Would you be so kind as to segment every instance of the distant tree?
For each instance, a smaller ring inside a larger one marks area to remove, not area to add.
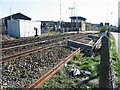
[[[103,23],[101,21],[100,26],[103,26]]]
[[[103,33],[101,32],[106,32],[107,30],[107,26],[104,26],[100,27],[100,32]]]

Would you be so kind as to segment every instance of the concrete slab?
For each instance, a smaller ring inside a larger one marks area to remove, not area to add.
[[[88,44],[83,43],[75,41],[69,40],[67,44],[68,46],[76,48],[79,48],[83,50],[90,51],[92,48],[92,46]]]

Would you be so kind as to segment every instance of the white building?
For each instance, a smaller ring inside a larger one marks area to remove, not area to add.
[[[39,22],[37,22],[29,20],[8,20],[8,35],[9,35],[13,37],[19,37],[17,38],[22,37],[24,37],[35,36],[37,32],[37,35],[41,35],[41,27],[40,29],[41,25],[40,27],[41,23]],[[37,30],[34,29],[37,28]]]

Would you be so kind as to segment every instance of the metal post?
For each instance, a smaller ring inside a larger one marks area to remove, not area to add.
[[[39,30],[35,27],[34,26],[35,33],[35,37],[39,36],[38,35],[37,32]]]
[[[61,32],[61,1],[60,3],[60,21],[59,28]]]

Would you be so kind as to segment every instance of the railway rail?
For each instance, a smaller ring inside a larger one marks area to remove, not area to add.
[[[57,70],[58,70],[66,63],[74,56],[74,54],[80,53],[80,49],[77,49],[76,51],[66,58],[64,59],[66,60],[59,61],[60,63],[54,65],[57,65],[53,68],[52,66],[53,69],[49,69],[49,73],[47,70],[46,75],[44,72],[44,74],[41,78],[31,85],[26,88],[34,88],[39,87],[43,83],[49,78],[57,72]],[[5,58],[0,61],[0,64],[4,64],[8,62],[12,62],[10,61],[14,62],[15,60],[19,60],[19,57],[25,57],[27,54],[28,56],[32,54],[31,53],[41,52],[42,51],[52,48],[56,47],[61,45],[62,42],[62,45],[65,41],[57,40],[60,42],[58,43],[59,42],[55,43],[51,43],[51,45],[47,45],[43,47],[40,47],[36,49],[28,51],[23,53],[23,52],[20,54]],[[2,50],[1,51],[9,50],[7,51],[11,50],[9,49],[14,50],[15,48],[19,48],[19,46],[15,46],[13,47],[5,48]],[[81,37],[82,38],[86,36],[80,36],[78,34],[78,36],[74,35],[73,34],[73,38],[74,36],[78,37],[79,36],[79,38]],[[30,43],[31,46],[33,44],[33,45],[36,44],[40,43],[40,42],[34,42],[36,43]],[[25,45],[21,45],[21,47],[24,46],[23,47],[27,45],[28,47],[29,45],[30,44],[25,44]],[[43,43],[45,43],[45,41],[41,41],[42,44]],[[65,39],[63,36],[63,40]],[[70,38],[71,37],[67,38],[70,39]],[[53,41],[55,40],[54,38]],[[75,37],[74,39],[76,39]],[[41,56],[40,54],[39,56]],[[8,71],[7,72],[8,74]]]
[[[24,51],[29,51],[29,49],[33,49],[37,48],[42,47],[47,44],[56,43],[62,41],[66,41],[67,43],[67,40],[72,39],[79,39],[87,37],[87,35],[81,35],[80,37],[78,33],[77,35],[73,35],[65,37],[61,37],[53,39],[42,41],[32,43],[21,45],[11,47],[5,48],[0,49],[1,57],[2,58],[11,57],[9,56],[13,57],[12,56],[20,53]]]
[[[28,46],[32,46],[38,44],[47,44],[47,43],[56,41],[65,39],[69,39],[70,37],[74,37],[75,35],[72,36],[60,37],[53,39],[40,41],[26,44],[23,44],[15,46],[4,48],[0,49],[0,51],[2,51],[14,49]],[[19,43],[20,43],[20,42],[19,41]]]
[[[13,46],[25,44],[32,43],[36,42],[41,41],[52,39],[60,37],[64,37],[74,35],[76,34],[71,33],[73,34],[66,34],[58,35],[54,35],[42,37],[37,37],[25,38],[21,38],[16,40],[12,40],[2,41],[2,48],[10,47]]]
[[[2,58],[2,60],[0,62],[1,63],[13,60],[14,59],[18,58],[22,56],[23,56],[34,53],[36,52],[45,50],[59,45],[65,42],[63,41],[64,42],[60,42],[49,45],[50,46],[47,45],[43,47],[35,48],[37,49],[30,50],[17,54],[14,55],[9,57]]]
[[[53,68],[45,74],[35,82],[26,88],[32,89],[33,88],[38,88],[48,79],[53,76],[54,76],[55,73],[62,67],[72,59],[75,54],[79,54],[80,52],[80,48],[78,48],[78,49],[66,58],[63,60]]]
[[[80,48],[78,48],[78,49],[66,58],[53,68],[50,70],[45,74],[41,77],[35,82],[26,88],[29,89],[38,88],[47,80],[51,77],[54,76],[55,73],[68,62],[70,61],[68,60],[71,60],[75,54],[79,54],[80,52]],[[94,44],[92,49],[99,49],[101,46],[101,38],[103,37],[100,37],[95,44]],[[89,43],[91,43],[90,41]]]
[[[6,82],[8,86],[9,87],[20,88],[27,87],[25,86],[30,85],[30,83],[35,81],[40,77],[47,72],[61,61],[71,53],[74,52],[68,49],[66,49],[61,46],[52,46],[54,47],[45,48],[45,50],[41,49],[41,51],[37,51],[36,53],[28,54],[24,56],[18,58],[17,56],[16,60],[14,57],[14,59],[9,61],[5,61],[1,63],[2,65],[2,76],[3,74],[2,78],[3,86]],[[33,81],[30,80],[32,79]]]

